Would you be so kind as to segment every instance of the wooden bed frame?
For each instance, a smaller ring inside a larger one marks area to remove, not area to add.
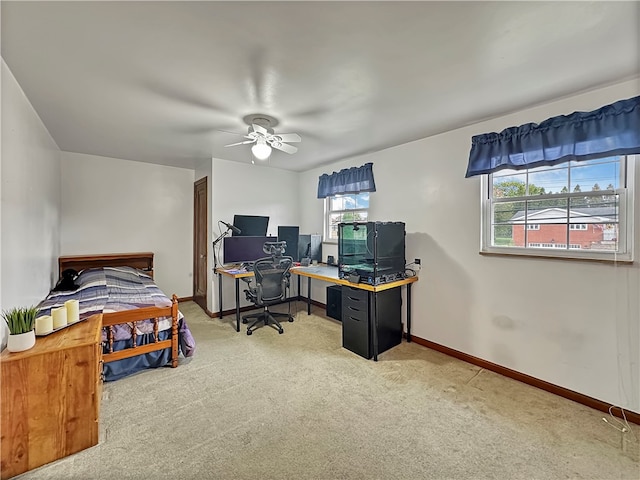
[[[112,267],[123,266],[127,266],[135,268],[144,272],[153,278],[154,256],[154,252],[138,252],[134,253],[107,254],[91,255],[62,256],[58,258],[59,276],[65,269],[73,269],[79,272],[80,271],[87,268],[98,268],[108,266]]]
[[[165,307],[148,307],[102,314],[102,327],[107,328],[107,340],[110,350],[101,357],[105,363],[132,357],[155,351],[171,348],[171,366],[174,368],[178,366],[178,302],[177,297],[174,293],[171,306]],[[65,269],[73,269],[79,272],[84,269],[91,268],[128,266],[140,270],[153,277],[153,260],[154,254],[150,252],[138,252],[134,253],[63,256],[58,260],[59,276]],[[113,325],[132,323],[132,347],[117,351],[113,351]],[[137,336],[135,322],[152,319],[154,323],[154,342],[146,345],[136,345]],[[171,335],[170,339],[159,341],[158,336],[158,324],[161,317],[172,317]]]

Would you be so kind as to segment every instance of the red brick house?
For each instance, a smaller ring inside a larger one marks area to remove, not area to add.
[[[511,218],[513,246],[518,247],[524,246],[538,248],[557,248],[570,249],[616,250],[618,241],[618,211],[613,207],[576,208],[569,211],[569,218],[567,222],[567,210],[559,207],[550,207],[544,209],[518,212]]]

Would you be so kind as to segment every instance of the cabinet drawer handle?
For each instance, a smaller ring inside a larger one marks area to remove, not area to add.
[[[349,299],[353,301],[358,301],[358,302],[362,300],[359,298],[348,296],[348,300]]]
[[[357,322],[361,321],[361,319],[355,318],[351,316],[349,316],[350,319]]]
[[[353,311],[360,312],[360,310],[351,306],[348,306],[347,308]]]

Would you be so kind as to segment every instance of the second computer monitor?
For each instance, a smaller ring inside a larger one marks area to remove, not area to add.
[[[232,235],[235,236],[266,236],[268,227],[269,217],[267,216],[245,215],[238,215],[234,215],[233,225],[239,229],[240,233],[234,231]]]
[[[225,237],[223,241],[223,260],[224,264],[235,263],[253,262],[260,258],[268,257],[269,255],[264,252],[263,247],[266,242],[276,242],[278,237],[268,236],[235,236],[230,237]]]
[[[299,237],[299,226],[278,226],[278,241],[286,241],[285,255],[292,257],[294,261],[299,261],[300,259],[298,251]]]

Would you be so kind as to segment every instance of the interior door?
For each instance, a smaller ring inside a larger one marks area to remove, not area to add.
[[[207,213],[207,176],[195,182],[194,187],[194,246],[193,250],[194,254],[193,263],[193,299],[203,310],[207,311],[207,234],[208,230]]]

